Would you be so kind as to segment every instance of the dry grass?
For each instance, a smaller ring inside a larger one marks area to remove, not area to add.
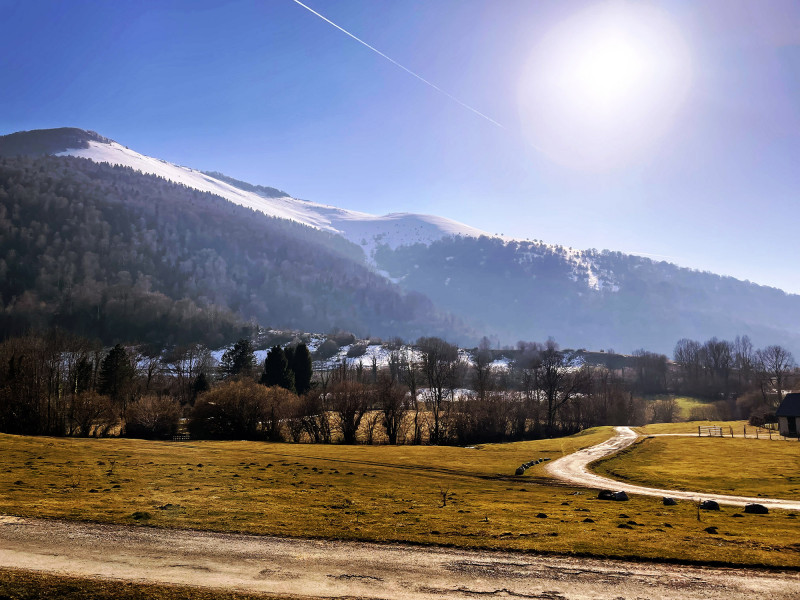
[[[657,437],[645,439],[612,457],[595,463],[594,470],[608,476],[653,487],[722,493],[726,494],[770,497],[800,500],[800,446],[795,442],[735,438],[681,437]]]
[[[733,428],[734,434],[743,434],[743,427],[748,426],[747,421],[698,421],[667,423],[658,423],[650,424],[640,427],[633,427],[634,430],[643,435],[672,434],[698,434],[698,426],[719,426],[723,428],[724,435],[729,435],[729,428]]]
[[[19,515],[288,536],[387,541],[590,555],[759,565],[800,566],[800,520],[784,512],[739,518],[730,509],[698,519],[691,502],[664,508],[658,499],[635,497],[628,503],[600,502],[593,491],[561,486],[546,478],[542,464],[517,477],[512,474],[520,463],[542,457],[554,458],[609,438],[611,428],[598,428],[567,438],[465,448],[443,447],[334,446],[223,442],[165,443],[114,439],[88,440],[0,436],[0,513]],[[719,536],[703,531],[709,525],[719,526]]]
[[[247,594],[172,585],[158,585],[83,578],[8,569],[0,569],[0,597],[4,600],[183,600],[275,600],[276,596],[257,594]]]

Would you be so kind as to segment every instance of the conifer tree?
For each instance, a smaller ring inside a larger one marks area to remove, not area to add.
[[[108,396],[116,403],[120,403],[124,409],[127,403],[126,397],[135,374],[134,368],[124,347],[117,343],[109,352],[100,365],[98,392]]]
[[[192,394],[191,398],[192,406],[199,395],[210,390],[210,385],[206,377],[204,372],[200,372],[200,373],[195,379],[192,385]]]
[[[295,347],[290,364],[290,367],[294,373],[295,387],[297,394],[300,395],[307,393],[311,388],[311,381],[313,372],[311,355],[305,343],[301,343]]]
[[[268,387],[277,386],[293,391],[295,390],[295,384],[294,373],[290,368],[284,351],[278,344],[270,349],[266,357],[264,370],[260,382]]]
[[[253,345],[248,338],[242,338],[237,341],[234,346],[225,352],[222,357],[220,364],[220,371],[223,378],[230,378],[239,375],[250,375],[254,371],[256,363]]]

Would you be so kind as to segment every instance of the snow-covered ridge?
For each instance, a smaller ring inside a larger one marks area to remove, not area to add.
[[[374,265],[374,252],[379,245],[385,244],[394,249],[400,246],[421,243],[426,245],[451,235],[478,237],[489,234],[471,226],[439,216],[407,213],[392,213],[380,216],[289,197],[265,197],[254,191],[245,190],[203,172],[144,155],[112,141],[102,142],[90,138],[87,148],[70,149],[58,154],[85,158],[98,162],[129,167],[142,173],[156,175],[188,187],[220,196],[236,204],[253,209],[273,217],[288,219],[319,229],[341,235],[362,248],[368,261]],[[572,265],[574,281],[582,280],[589,289],[615,291],[619,289],[611,274],[598,269],[587,252],[565,248],[541,242],[540,246],[563,254],[564,259]],[[533,257],[524,255],[519,258],[523,262]],[[503,237],[504,241],[512,241],[512,238]]]
[[[92,161],[125,166],[146,174],[153,174],[194,189],[218,195],[236,204],[256,210],[270,216],[292,220],[309,226],[339,234],[363,248],[367,257],[371,259],[374,249],[381,244],[386,244],[394,249],[398,246],[417,243],[429,244],[446,236],[457,235],[476,237],[487,234],[480,230],[452,220],[437,216],[406,213],[394,213],[382,216],[348,210],[290,197],[268,198],[251,191],[246,191],[194,169],[180,166],[136,152],[115,142],[105,143],[89,140],[88,148],[72,149],[57,154],[86,158]]]

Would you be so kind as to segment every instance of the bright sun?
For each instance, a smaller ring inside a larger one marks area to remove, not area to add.
[[[553,29],[538,45],[528,63],[520,89],[520,113],[526,132],[532,144],[562,164],[582,169],[601,170],[628,164],[668,128],[671,118],[687,94],[690,78],[689,52],[679,32],[660,11],[648,7],[615,3],[602,5],[574,16]]]

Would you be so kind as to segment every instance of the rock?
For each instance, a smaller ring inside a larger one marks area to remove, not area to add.
[[[699,509],[706,510],[719,511],[720,509],[719,504],[715,501],[711,500],[705,500],[700,503]]]
[[[601,490],[598,495],[598,499],[605,500],[622,501],[626,501],[629,499],[627,495],[624,491]]]
[[[547,515],[544,513],[539,513],[535,516],[538,518],[542,518],[543,519],[547,518]]]
[[[523,475],[525,472],[525,468],[521,466],[522,467],[517,468],[515,472],[515,475],[520,476],[518,475]]]
[[[744,513],[755,514],[768,514],[768,508],[760,504],[753,503],[751,504],[747,504],[744,509]]]
[[[706,528],[703,530],[710,534],[716,534],[719,532],[718,531],[717,527],[711,526]]]
[[[677,501],[672,498],[668,497],[663,497],[662,501],[664,506],[673,506],[677,505]]]
[[[624,524],[619,524],[617,527],[621,529],[632,529],[634,528],[630,525],[626,524],[622,523]]]
[[[592,519],[588,517],[583,520],[584,523],[593,523],[596,522]]]

